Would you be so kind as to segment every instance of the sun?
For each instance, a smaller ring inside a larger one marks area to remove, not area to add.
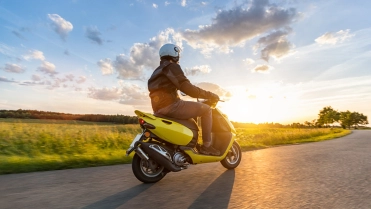
[[[281,94],[274,93],[270,88],[259,88],[247,92],[243,89],[235,89],[232,97],[227,101],[219,103],[219,107],[228,117],[232,121],[239,122],[256,123],[275,122],[279,123],[287,121],[292,117],[292,109],[295,102]]]

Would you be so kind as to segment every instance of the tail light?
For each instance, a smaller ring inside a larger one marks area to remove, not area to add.
[[[143,127],[149,129],[154,129],[157,128],[153,125],[149,123],[148,123],[141,118],[138,119],[138,120],[141,127]]]

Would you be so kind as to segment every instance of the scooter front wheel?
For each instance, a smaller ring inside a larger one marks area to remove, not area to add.
[[[232,145],[225,158],[221,161],[220,161],[223,166],[228,169],[233,169],[237,167],[240,163],[242,156],[242,154],[241,149],[239,145],[235,140]]]
[[[132,170],[137,179],[143,182],[144,183],[154,183],[160,181],[167,173],[165,168],[161,165],[154,161],[154,160],[150,159],[148,161],[141,158],[140,158],[136,153],[133,158],[132,165]]]

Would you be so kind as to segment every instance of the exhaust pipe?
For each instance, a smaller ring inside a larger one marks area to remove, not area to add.
[[[144,160],[147,160],[148,162],[149,158],[143,151],[140,147],[138,147],[135,149],[135,153],[139,155],[138,156]]]
[[[180,167],[176,166],[172,163],[171,156],[165,149],[158,145],[144,142],[139,142],[143,151],[148,154],[148,156],[158,163],[166,168],[166,169],[170,171],[177,172],[182,170]]]

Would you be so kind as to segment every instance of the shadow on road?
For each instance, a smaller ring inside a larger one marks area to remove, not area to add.
[[[227,170],[222,174],[203,192],[192,204],[189,208],[191,209],[204,208],[228,208],[228,206],[234,183],[235,175],[235,171],[233,170]]]
[[[100,208],[111,209],[119,207],[119,206],[124,204],[128,201],[135,197],[149,188],[155,184],[141,184],[131,188],[113,195],[105,198],[101,200],[84,207],[82,208],[85,209],[96,209]]]

